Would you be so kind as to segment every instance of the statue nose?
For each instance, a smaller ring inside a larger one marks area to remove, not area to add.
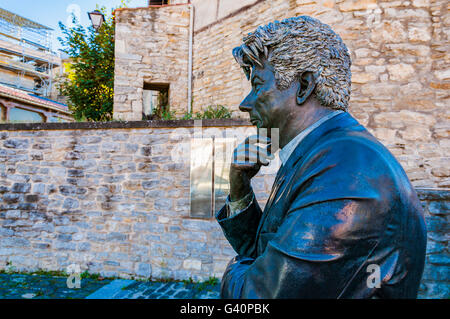
[[[248,104],[241,104],[239,107],[240,111],[245,112],[250,112],[252,110],[252,106],[246,105]]]

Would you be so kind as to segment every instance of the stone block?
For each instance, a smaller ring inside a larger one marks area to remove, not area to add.
[[[124,242],[128,239],[128,235],[116,232],[111,232],[106,235],[106,241],[111,242]]]
[[[412,0],[412,3],[414,7],[428,7],[430,4],[430,0]]]
[[[165,211],[166,210],[170,210],[173,206],[173,201],[169,199],[163,198],[158,198],[160,199],[156,199],[154,203],[154,206],[156,210],[161,210]]]
[[[13,236],[15,237],[4,238],[0,238],[1,247],[29,247],[31,246],[29,240],[26,239],[21,237]]]
[[[77,227],[71,226],[57,226],[56,228],[55,226],[55,231],[64,234],[73,234],[78,232],[78,231]]]
[[[151,190],[160,187],[160,183],[159,180],[152,180],[150,181],[143,181],[142,184],[142,188],[145,190]]]
[[[60,242],[71,242],[72,240],[72,235],[70,234],[58,234],[56,237],[56,239]]]
[[[376,43],[401,43],[407,40],[407,34],[404,27],[400,21],[384,21],[379,24],[375,25],[375,27],[371,30],[370,37],[371,40]]]
[[[150,278],[152,275],[152,268],[151,264],[143,263],[139,263],[137,264],[136,265],[136,270],[135,270],[137,275],[146,278]]]
[[[411,76],[415,73],[415,70],[413,66],[409,64],[399,63],[401,64],[392,65],[388,65],[387,67],[390,77],[391,80],[394,81],[411,80]]]
[[[196,270],[200,271],[201,269],[202,264],[201,260],[195,259],[187,259],[183,261],[183,268],[189,270]]]
[[[14,193],[26,193],[30,192],[31,188],[31,184],[25,183],[14,183],[11,190]]]
[[[339,9],[344,12],[355,11],[373,9],[377,8],[377,1],[375,0],[348,0],[350,1],[345,1],[341,4],[339,5]]]
[[[90,251],[91,247],[91,243],[87,242],[82,242],[78,244],[78,251],[84,252],[89,251]]]
[[[54,247],[56,250],[67,251],[75,251],[76,249],[76,244],[71,242],[61,241],[57,241],[56,243],[55,241]],[[59,264],[65,264],[65,261],[58,261]]]
[[[399,132],[403,139],[411,141],[426,141],[431,140],[431,132],[428,127],[421,126],[417,125],[418,126],[410,126],[406,127],[403,131]]]
[[[448,69],[442,70],[438,70],[434,72],[434,74],[438,80],[442,81],[446,80],[450,80],[450,68]]]
[[[68,198],[64,200],[63,209],[74,209],[79,208],[79,201],[75,199],[72,198]]]
[[[29,146],[29,140],[27,139],[8,139],[10,140],[6,140],[3,142],[3,146],[7,148],[18,149],[27,149]]]
[[[16,219],[20,218],[21,214],[21,211],[19,210],[10,210],[12,211],[7,211],[5,217],[5,218],[10,219]]]
[[[211,221],[200,220],[188,219],[184,219],[182,222],[182,227],[188,230],[199,231],[207,231],[211,230]]]
[[[438,215],[449,215],[450,213],[450,201],[446,200],[448,201],[431,201],[428,207],[430,213]]]
[[[430,263],[436,265],[449,266],[450,264],[450,256],[447,254],[433,254],[428,257],[429,264]]]
[[[3,199],[4,203],[11,204],[18,203],[21,198],[22,198],[20,194],[17,194],[7,193],[3,195]]]
[[[431,40],[431,34],[430,30],[427,26],[423,25],[419,26],[410,26],[408,32],[408,37],[410,41],[415,42],[427,42]]]

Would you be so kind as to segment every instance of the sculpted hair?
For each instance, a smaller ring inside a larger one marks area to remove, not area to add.
[[[346,46],[340,37],[327,25],[316,19],[306,16],[301,16],[273,22],[267,25],[258,27],[256,31],[243,38],[243,44],[233,50],[233,56],[243,69],[247,79],[250,79],[252,66],[262,66],[261,57],[265,57],[274,68],[277,85],[278,89],[286,89],[305,71],[316,73],[316,86],[313,93],[322,105],[333,109],[347,111],[351,90],[351,60]]]

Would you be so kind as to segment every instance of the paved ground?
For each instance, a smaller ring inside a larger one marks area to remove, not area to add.
[[[0,274],[0,299],[107,299],[215,299],[219,298],[220,283],[212,285],[177,282],[148,282],[118,279],[116,280],[96,280],[88,278],[81,279],[81,289],[69,289],[67,286],[67,278],[38,275],[8,274]]]
[[[82,279],[81,284],[81,289],[69,289],[67,286],[67,278],[63,277],[55,277],[39,275],[7,274],[0,274],[0,299],[19,299],[23,298],[28,299],[80,299],[85,298],[94,292],[111,282],[111,280],[100,281],[91,279]]]
[[[124,280],[116,280],[97,291],[89,296],[88,299],[215,299],[219,298],[219,285],[213,285],[187,284],[180,282],[160,283],[162,282],[139,282]]]

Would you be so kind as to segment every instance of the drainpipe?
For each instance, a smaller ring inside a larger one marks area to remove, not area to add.
[[[189,114],[192,110],[192,81],[193,59],[193,40],[194,10],[194,6],[189,0],[190,14],[189,35],[189,46],[188,67],[188,112]]]

